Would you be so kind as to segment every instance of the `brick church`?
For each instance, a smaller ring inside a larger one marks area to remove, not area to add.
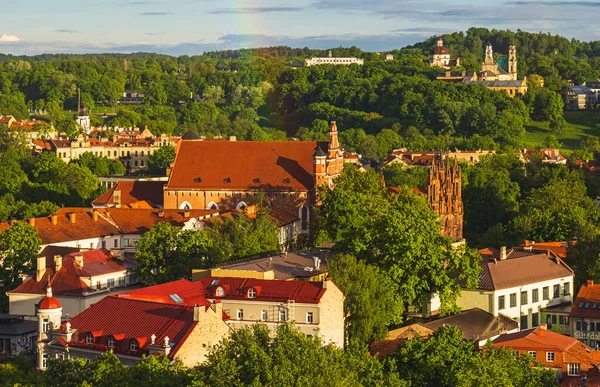
[[[429,182],[427,192],[427,199],[432,209],[438,216],[441,226],[441,234],[454,240],[459,241],[463,239],[463,222],[464,212],[462,198],[462,173],[456,158],[451,166],[451,160],[446,157],[445,160],[441,158],[436,162],[432,163],[429,173]]]
[[[343,151],[339,147],[337,127],[335,121],[331,123],[328,142],[290,141],[204,141],[200,139],[182,140],[178,146],[177,154],[163,194],[165,209],[211,209],[225,211],[245,208],[256,203],[260,200],[266,200],[269,206],[278,208],[296,216],[302,221],[302,230],[307,233],[311,218],[312,206],[316,201],[316,188],[321,185],[332,186],[334,179],[342,172],[344,161]]]

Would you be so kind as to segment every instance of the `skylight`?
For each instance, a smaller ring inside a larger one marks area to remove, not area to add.
[[[585,303],[584,302],[580,302],[579,307],[579,308],[583,308],[583,307]]]
[[[594,303],[592,307],[594,309],[596,309],[598,307],[598,303]]]
[[[219,281],[218,279],[214,279],[214,281],[213,279],[210,285],[213,286],[217,285]]]
[[[585,305],[585,308],[589,308],[590,304],[588,301]]]
[[[179,304],[179,303],[183,303],[184,300],[177,294],[173,293],[175,294],[170,294],[169,297],[175,302]]]

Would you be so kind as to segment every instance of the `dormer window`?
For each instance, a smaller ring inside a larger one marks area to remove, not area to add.
[[[219,286],[220,287],[217,287],[215,292],[215,296],[219,297],[223,297],[225,295],[225,291],[223,287]]]
[[[257,294],[256,290],[254,288],[250,288],[247,293],[247,297],[250,298],[256,298]]]
[[[260,178],[256,178],[252,181],[255,183],[260,183],[261,182]]]
[[[139,347],[139,344],[137,340],[136,339],[132,339],[130,342],[130,348],[129,346],[130,351],[137,351]]]
[[[109,348],[114,348],[115,344],[115,340],[113,336],[109,336],[107,345],[108,345]]]
[[[92,333],[88,333],[86,337],[86,343],[89,344],[94,344],[94,335]]]
[[[228,177],[224,179],[223,182],[226,183],[231,183],[231,179]]]
[[[284,184],[290,184],[290,180],[289,178],[285,178],[283,181]]]
[[[198,183],[202,182],[202,181],[201,177],[198,177],[194,179],[195,184],[196,183]]]

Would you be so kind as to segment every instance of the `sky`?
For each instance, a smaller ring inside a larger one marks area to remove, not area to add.
[[[582,40],[600,40],[600,1],[571,1],[549,0],[535,1],[493,0],[202,0],[1,0],[3,17],[0,26],[0,52],[18,55],[48,53],[151,52],[175,55],[194,55],[207,51],[279,45],[295,47],[324,48],[354,45],[366,51],[384,51],[404,47],[434,35],[466,30],[471,27],[480,27],[538,32],[548,32]]]

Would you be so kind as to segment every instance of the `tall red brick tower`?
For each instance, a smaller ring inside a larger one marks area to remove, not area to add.
[[[463,218],[464,214],[462,198],[462,173],[455,157],[453,164],[450,159],[441,155],[439,159],[432,164],[429,175],[429,183],[427,197],[430,206],[438,216],[441,226],[441,234],[452,239],[457,241],[463,239]]]
[[[318,187],[328,182],[327,177],[327,169],[326,162],[327,156],[325,152],[321,148],[318,144],[315,149],[315,153],[313,155],[313,161],[315,181],[315,186]]]
[[[332,187],[333,180],[342,172],[343,168],[343,153],[340,149],[338,137],[336,122],[332,120],[329,134],[330,136],[328,147],[327,158],[326,162],[327,164],[327,174],[328,184]]]

